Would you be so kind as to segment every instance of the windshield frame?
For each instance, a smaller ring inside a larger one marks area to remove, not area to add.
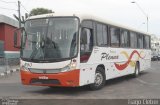
[[[42,60],[36,59],[25,58],[24,59],[22,54],[24,47],[23,49],[21,44],[20,54],[20,58],[25,61],[29,62],[40,63],[46,63],[59,62],[63,61],[70,60],[77,57],[79,52],[79,46],[80,48],[79,41],[79,37],[80,25],[80,21],[79,17],[75,16],[57,16],[55,17],[47,17],[37,18],[29,19],[25,21],[24,25],[25,26],[25,23],[28,21],[40,19],[44,19],[59,18],[74,18],[72,19],[76,18],[78,23],[77,26],[78,24],[77,29],[78,27],[77,32],[77,43],[76,41],[77,45],[77,50],[75,56],[67,58],[52,59],[48,60],[49,59],[45,60],[46,59]],[[23,43],[23,36],[25,35],[22,35],[21,39],[21,43]],[[25,27],[23,29],[24,33],[26,33]],[[47,30],[48,32],[48,29]]]

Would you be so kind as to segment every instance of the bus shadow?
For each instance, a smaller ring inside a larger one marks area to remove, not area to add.
[[[106,86],[110,86],[121,83],[125,81],[130,81],[136,79],[134,78],[138,78],[133,76],[134,75],[126,75],[128,76],[124,76],[112,79],[106,81],[106,85],[104,86],[108,87]],[[138,77],[144,76],[148,74],[148,72],[144,71],[146,72],[141,72],[139,76]]]
[[[42,89],[39,89],[35,91],[29,91],[29,93],[33,93],[47,95],[54,95],[52,94],[57,95],[72,96],[76,96],[80,94],[84,94],[88,91],[89,92],[88,86],[83,86],[81,87],[50,87]]]
[[[39,89],[35,91],[36,90],[32,91],[27,91],[30,93],[42,94],[47,95],[52,95],[52,94],[56,95],[60,95],[73,96],[78,96],[80,93],[80,95],[85,94],[87,94],[91,92],[97,92],[95,91],[91,91],[89,88],[89,86],[83,86],[81,87],[50,87],[42,89]],[[106,88],[114,85],[119,84],[125,81],[130,81],[135,79],[135,77],[131,75],[126,76],[120,77],[113,79],[107,80],[105,85],[104,88]],[[148,74],[148,72],[142,72],[140,75],[140,77],[144,75]],[[99,89],[101,90],[96,90],[99,91],[103,91],[103,89]]]

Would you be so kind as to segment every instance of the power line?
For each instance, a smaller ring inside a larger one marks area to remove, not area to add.
[[[1,0],[0,1],[0,2],[7,3],[13,3],[17,5],[15,6],[18,6],[16,2],[12,2]],[[29,12],[22,4],[21,2],[20,4],[23,8],[25,11],[29,13]],[[15,10],[15,9],[6,8],[0,7],[2,9],[11,10]],[[17,11],[18,10],[16,10],[16,11]]]
[[[8,8],[0,7],[0,8],[1,9],[9,10],[16,11],[18,10],[15,9]]]
[[[27,9],[21,4],[23,3],[19,4],[24,8],[25,11],[29,13]]]
[[[15,2],[7,2],[9,1],[0,0],[1,2],[8,3],[17,3]]]

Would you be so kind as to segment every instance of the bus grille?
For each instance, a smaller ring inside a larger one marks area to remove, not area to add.
[[[32,68],[28,69],[31,71],[29,72],[36,73],[41,73],[45,74],[58,73],[62,71],[59,69],[30,69]]]
[[[33,84],[47,84],[60,85],[60,84],[59,80],[55,79],[45,79],[47,80],[43,79],[37,79],[33,78],[35,79],[31,79],[30,83]]]

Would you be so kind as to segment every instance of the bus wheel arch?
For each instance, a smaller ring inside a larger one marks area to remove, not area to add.
[[[100,70],[103,70],[101,71],[105,73],[105,67],[103,64],[99,65],[98,65],[96,69],[97,72],[98,68],[104,68]]]
[[[89,86],[91,90],[98,90],[102,88],[105,84],[106,80],[105,68],[104,65],[98,65],[95,72],[94,83],[90,84]]]

